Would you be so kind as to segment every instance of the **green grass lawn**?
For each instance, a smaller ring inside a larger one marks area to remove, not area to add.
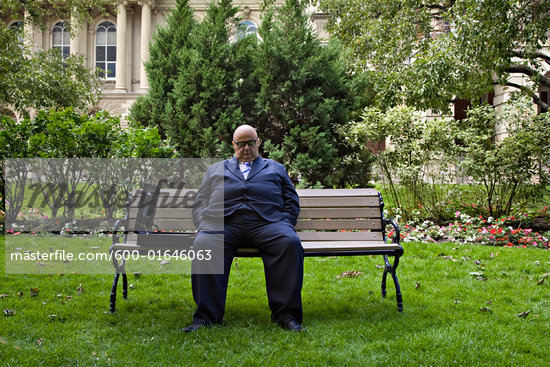
[[[393,283],[388,282],[388,298],[380,298],[381,257],[306,258],[303,294],[305,333],[298,334],[285,331],[270,322],[261,260],[257,258],[240,258],[233,265],[224,325],[186,335],[178,330],[190,322],[194,308],[189,275],[129,275],[131,287],[128,301],[119,293],[116,314],[108,314],[111,275],[4,275],[4,264],[0,264],[0,321],[0,366],[127,366],[207,365],[212,366],[270,365],[283,366],[307,365],[400,366],[546,366],[550,365],[550,252],[538,249],[497,248],[474,245],[428,244],[406,243],[404,256],[398,269],[403,295],[405,311],[397,313]],[[363,271],[358,277],[339,277],[344,271]],[[31,288],[38,288],[39,293],[31,297]],[[516,315],[529,310],[529,314],[523,318]],[[3,254],[5,244],[2,237],[0,248]],[[7,316],[5,309],[16,312]]]

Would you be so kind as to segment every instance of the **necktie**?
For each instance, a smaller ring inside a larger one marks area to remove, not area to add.
[[[245,170],[242,172],[245,179],[246,180],[251,169],[251,162],[244,162],[245,166]]]

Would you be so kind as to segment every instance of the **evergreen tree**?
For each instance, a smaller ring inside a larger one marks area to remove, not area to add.
[[[146,67],[151,87],[148,95],[138,100],[131,109],[132,118],[142,123],[159,126],[182,157],[229,157],[232,153],[231,142],[233,129],[244,122],[258,128],[259,134],[265,144],[261,145],[262,155],[286,164],[294,181],[301,187],[316,185],[323,186],[342,186],[358,178],[364,182],[363,171],[370,166],[351,154],[351,148],[342,144],[338,133],[346,122],[355,116],[350,113],[363,107],[362,95],[366,85],[354,76],[346,74],[347,66],[343,60],[341,49],[334,41],[324,47],[311,29],[303,1],[289,0],[279,9],[267,8],[260,31],[260,40],[250,35],[233,42],[237,25],[237,8],[233,7],[230,0],[220,0],[209,5],[205,18],[200,22],[194,21],[187,0],[178,0],[177,7],[169,18],[167,26],[159,30],[151,46],[151,57]]]
[[[238,9],[233,7],[230,0],[222,0],[217,4],[209,4],[205,18],[199,23],[194,22],[187,0],[179,0],[166,28],[160,30],[151,49],[151,58],[147,66],[147,72],[151,82],[151,89],[148,95],[132,109],[132,114],[135,119],[143,123],[147,122],[159,125],[175,146],[180,156],[187,157],[226,157],[231,154],[231,133],[242,120],[243,116],[238,102],[240,98],[238,91],[240,74],[232,56],[231,31],[235,29],[237,24],[236,14]]]
[[[166,27],[159,28],[153,37],[153,41],[150,46],[150,57],[145,66],[150,87],[147,95],[141,97],[132,105],[130,112],[133,119],[147,126],[157,126],[164,135],[164,126],[175,120],[174,111],[175,100],[173,94],[179,71],[188,48],[188,41],[197,24],[193,17],[193,13],[187,0],[177,0],[176,7],[168,16]]]
[[[259,31],[262,41],[259,46],[256,63],[256,72],[260,85],[260,91],[256,98],[257,127],[265,141],[263,149],[264,154],[278,161],[286,163],[293,180],[301,187],[316,185],[331,187],[343,183],[342,171],[343,157],[346,153],[345,147],[339,143],[337,128],[348,121],[349,115],[350,78],[346,75],[345,68],[338,45],[332,42],[324,47],[314,34],[305,11],[305,1],[287,0],[282,7],[268,9]]]

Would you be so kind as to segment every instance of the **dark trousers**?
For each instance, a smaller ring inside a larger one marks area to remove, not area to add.
[[[228,281],[231,265],[239,247],[256,248],[260,251],[264,266],[268,299],[272,321],[278,321],[291,317],[301,323],[303,316],[302,312],[301,293],[303,278],[303,261],[304,255],[300,240],[291,224],[285,221],[273,223],[264,220],[251,211],[240,211],[225,219],[223,235],[223,274],[205,274],[206,271],[195,266],[191,278],[194,299],[197,305],[193,318],[194,322],[210,324],[221,323],[224,314]],[[219,238],[219,234],[200,230],[193,245],[195,250],[212,248],[214,242],[221,243],[212,238]]]

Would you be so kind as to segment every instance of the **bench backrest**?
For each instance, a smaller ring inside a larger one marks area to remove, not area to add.
[[[304,189],[297,191],[299,196],[301,210],[296,229],[302,241],[383,241],[383,203],[376,189]],[[196,231],[191,215],[194,190],[161,189],[155,208],[153,223],[156,225],[151,229],[169,232],[191,232]],[[141,190],[135,190],[131,196],[135,198],[128,207],[127,230],[133,232],[136,228],[136,220],[145,210],[138,200],[141,196]],[[134,235],[130,232],[129,239]]]

